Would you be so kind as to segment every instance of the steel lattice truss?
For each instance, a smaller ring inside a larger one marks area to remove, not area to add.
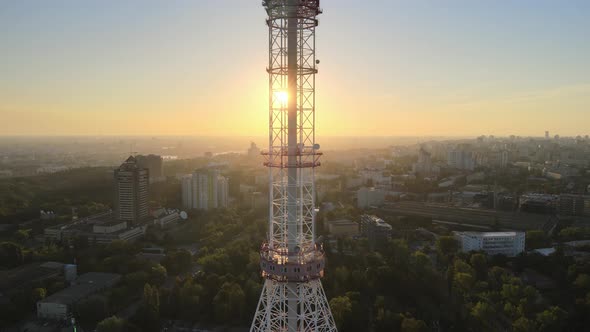
[[[336,331],[335,325],[320,280],[319,279],[308,282],[296,284],[289,286],[288,283],[277,282],[272,280],[266,280],[259,303],[252,327],[250,332],[285,331],[290,331],[286,313],[290,311],[297,311],[299,316],[298,320],[299,324],[296,331],[310,331],[329,332]],[[289,303],[293,303],[294,308],[289,308]],[[293,301],[286,301],[289,297]]]
[[[261,248],[261,262],[262,274],[266,279],[265,284],[251,331],[337,331],[319,278],[323,276],[324,260],[323,249],[315,243],[315,167],[319,166],[320,153],[315,142],[315,77],[316,73],[315,30],[318,24],[317,16],[321,13],[318,0],[264,0],[263,4],[268,14],[267,24],[269,28],[269,64],[267,70],[269,77],[269,150],[263,153],[266,157],[265,165],[269,167],[270,187],[269,229],[268,240]]]

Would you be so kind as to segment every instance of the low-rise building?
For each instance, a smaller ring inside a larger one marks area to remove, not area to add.
[[[357,191],[357,204],[358,208],[364,209],[369,207],[378,206],[382,205],[385,201],[385,191],[372,187],[368,188],[364,187]]]
[[[460,243],[462,252],[479,251],[483,251],[490,255],[495,255],[500,254],[513,257],[521,253],[525,250],[525,232],[453,232]]]
[[[72,310],[72,306],[81,300],[91,295],[114,286],[122,277],[118,274],[91,272],[82,275],[75,280],[70,287],[49,296],[44,299],[37,302],[37,317],[42,319],[63,320],[68,318],[71,314]]]
[[[114,219],[112,212],[98,214],[82,219],[70,224],[64,224],[48,227],[44,229],[44,235],[47,240],[54,241],[67,241],[79,237],[87,237],[89,244],[107,244],[116,240],[133,241],[145,235],[147,225],[140,225],[129,227],[127,222]]]
[[[39,262],[28,264],[11,269],[0,271],[0,294],[5,294],[32,285],[42,283],[48,280],[58,279],[59,280],[64,280],[65,269],[66,265],[58,262]]]
[[[170,209],[162,208],[154,213],[154,224],[159,226],[163,228],[171,226],[177,223],[181,218],[180,211],[176,209]]]
[[[554,213],[558,206],[559,202],[559,196],[555,195],[534,193],[531,193],[522,195],[519,200],[520,204],[519,205],[520,210],[524,212],[544,214],[550,214]]]
[[[328,231],[330,235],[338,238],[343,237],[351,237],[355,236],[359,234],[359,224],[355,222],[348,220],[336,220],[334,221],[326,221],[327,225]]]

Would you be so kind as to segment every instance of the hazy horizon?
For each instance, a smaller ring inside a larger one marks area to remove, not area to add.
[[[319,74],[317,78],[317,136],[477,136],[481,134],[542,136],[545,130],[564,136],[586,135],[590,132],[583,120],[590,107],[590,45],[588,41],[590,2],[578,0],[565,2],[531,0],[511,2],[455,0],[443,3],[424,1],[407,2],[377,0],[361,5],[356,1],[323,0],[318,33]],[[202,136],[264,136],[268,130],[267,97],[268,81],[266,72],[268,45],[265,13],[259,1],[229,0],[173,1],[85,1],[58,0],[49,2],[3,2],[0,6],[0,135],[73,136],[79,135]]]

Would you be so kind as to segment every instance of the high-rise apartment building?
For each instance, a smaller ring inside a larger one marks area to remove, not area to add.
[[[432,160],[431,154],[424,149],[425,148],[420,148],[418,155],[418,162],[414,163],[412,167],[413,173],[426,176],[437,175],[440,171],[440,167],[434,164]]]
[[[191,175],[187,175],[182,178],[182,200],[184,209],[199,209],[206,210],[218,208],[224,208],[228,206],[229,196],[229,190],[228,179],[220,175],[220,170],[212,168],[204,168],[196,171]]]
[[[192,209],[193,203],[192,192],[193,194],[192,183],[193,175],[191,174],[187,174],[181,177],[181,189],[182,201],[182,205],[184,209]]]
[[[139,155],[135,157],[137,161],[138,167],[144,169],[149,169],[149,174],[150,182],[152,183],[164,180],[163,169],[163,160],[162,156],[150,154],[145,156],[143,155]]]
[[[149,180],[149,170],[138,166],[136,158],[131,155],[119,168],[114,171],[115,185],[115,216],[118,220],[127,222],[128,225],[134,225],[146,219],[149,214],[148,200]]]
[[[451,150],[448,154],[448,166],[455,169],[463,170],[467,170],[471,171],[475,169],[476,163],[474,153],[465,147],[461,147]]]

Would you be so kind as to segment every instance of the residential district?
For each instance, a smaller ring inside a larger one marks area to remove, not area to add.
[[[590,138],[586,137],[561,137],[547,133],[542,138],[481,136],[474,139],[425,140],[386,147],[325,150],[316,175],[316,232],[327,253],[325,288],[339,331],[456,331],[480,329],[484,331],[582,331],[588,324],[590,309]],[[101,143],[84,139],[74,145],[65,143],[53,153],[41,154],[24,141],[0,153],[0,331],[246,331],[255,309],[262,283],[257,245],[264,239],[268,221],[269,175],[259,148],[253,142],[244,152],[200,151],[199,156],[189,155],[197,149],[171,142],[139,144],[148,155],[126,152],[121,142]],[[97,144],[102,145],[100,154],[88,153]]]

